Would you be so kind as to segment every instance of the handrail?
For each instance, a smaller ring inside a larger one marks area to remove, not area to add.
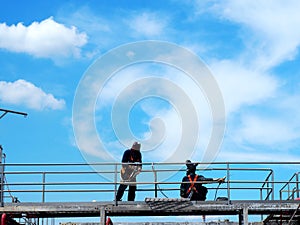
[[[287,192],[288,194],[288,200],[290,199],[294,199],[294,194],[296,193],[297,198],[299,198],[299,191],[300,193],[299,186],[299,174],[300,172],[295,172],[291,177],[282,187],[279,191],[280,195],[280,200],[284,200],[281,198],[283,198],[282,194],[283,192]],[[290,186],[291,184],[295,184],[295,187],[290,190]],[[288,190],[286,191],[284,190],[287,186]],[[294,182],[292,181],[295,177],[295,181]]]
[[[103,198],[107,198],[107,193],[112,193],[111,199],[113,200],[120,182],[119,175],[122,163],[58,163],[18,164],[15,163],[11,164],[5,164],[5,174],[6,180],[4,193],[9,194],[11,199],[15,199],[14,194],[22,194],[18,199],[27,201],[24,195],[32,193],[30,201],[51,201],[51,197],[46,193],[61,193],[65,198],[67,193],[104,193]],[[237,198],[237,191],[242,192],[246,190],[252,191],[259,190],[259,200],[274,200],[274,195],[275,185],[282,184],[288,185],[286,181],[274,180],[274,172],[272,168],[244,167],[248,165],[256,166],[264,163],[253,162],[255,163],[246,162],[239,166],[240,162],[220,162],[202,163],[198,163],[202,165],[210,164],[205,168],[197,169],[197,173],[210,173],[215,172],[220,177],[227,176],[226,181],[220,188],[213,184],[208,186],[208,190],[219,190],[227,197],[229,201]],[[143,164],[143,173],[146,179],[136,182],[139,192],[152,193],[154,197],[158,197],[160,192],[167,192],[179,197],[179,188],[181,181],[180,173],[184,172],[184,163],[161,163],[147,162]],[[165,174],[171,174],[169,173],[177,174],[176,178],[172,177],[163,179],[160,178]],[[291,162],[281,163],[266,162],[266,165],[291,164]],[[298,180],[294,181],[292,177],[288,183],[295,184],[298,188]],[[237,174],[245,174],[243,177],[248,179],[237,179]],[[34,195],[34,193],[42,193],[41,200],[39,196]],[[299,189],[296,189],[295,193],[299,194]],[[95,169],[90,166],[100,166]],[[110,179],[104,178],[109,175]],[[280,194],[284,191],[282,187]],[[254,173],[254,179],[251,179]],[[300,162],[295,163],[300,165]],[[248,194],[244,197],[247,198]],[[73,168],[67,168],[68,166]]]
[[[263,189],[264,191],[264,187],[266,184],[267,188],[269,188],[269,178],[271,177],[272,180],[271,181],[272,188],[270,189],[267,189],[267,195],[265,199],[263,200],[269,200],[269,197],[271,193],[272,195],[272,200],[274,200],[274,190],[273,192],[274,188],[274,171],[272,170],[270,170],[270,172],[268,176],[266,177],[265,181],[262,186],[260,192],[261,200],[263,196],[262,195]]]
[[[5,166],[82,166],[107,165],[121,165],[125,163],[111,162],[102,162],[100,163],[5,163]],[[230,162],[198,162],[196,161],[192,163],[196,163],[204,165],[222,165],[220,164],[227,165],[227,164],[234,165],[300,165],[300,161],[284,162],[274,162],[270,161],[270,162],[265,161],[259,162],[246,162],[242,161]],[[144,162],[141,164],[146,165],[153,165],[151,164],[158,165],[178,165],[182,166],[186,163],[180,162]]]

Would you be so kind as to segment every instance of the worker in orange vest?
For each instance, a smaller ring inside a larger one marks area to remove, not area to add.
[[[226,178],[219,178],[215,179],[211,178],[207,178],[201,175],[196,174],[196,168],[198,164],[197,163],[193,163],[189,160],[187,160],[186,163],[186,168],[187,166],[186,172],[186,176],[183,177],[182,182],[180,188],[180,196],[184,198],[187,198],[191,200],[199,200],[203,201],[206,200],[206,196],[208,192],[207,188],[201,183],[210,182],[214,182],[223,183],[225,179]]]

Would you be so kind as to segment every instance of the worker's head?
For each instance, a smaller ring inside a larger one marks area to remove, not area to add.
[[[186,160],[186,168],[187,166],[186,170],[186,174],[188,175],[193,174],[195,174],[197,165],[198,165],[197,163],[193,163],[189,160]]]
[[[136,142],[134,142],[131,148],[131,149],[135,150],[140,151],[141,145],[140,143]]]

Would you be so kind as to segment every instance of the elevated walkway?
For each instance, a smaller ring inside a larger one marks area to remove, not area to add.
[[[10,203],[0,208],[0,212],[1,214],[5,213],[13,218],[20,218],[24,217],[33,218],[44,218],[75,217],[97,217],[101,216],[105,217],[103,220],[108,216],[112,217],[117,216],[180,216],[184,215],[188,216],[195,215],[239,215],[243,217],[243,221],[250,215],[269,215],[269,214],[289,216],[289,218],[294,214],[299,205],[299,201],[277,201],[273,200],[267,201],[232,201],[228,204],[227,202],[207,201],[203,202],[183,200],[181,199],[164,199],[148,198],[144,201],[130,202],[121,202],[115,205],[110,202],[58,202],[36,203]],[[300,212],[298,211],[296,216],[300,216]]]
[[[259,222],[267,224],[299,224],[300,213],[299,206],[298,171],[288,180],[274,180],[274,174],[280,164],[271,164],[272,167],[265,168],[266,164],[252,163],[211,163],[196,172],[206,175],[210,173],[215,175],[209,177],[227,177],[226,182],[220,186],[215,183],[205,184],[209,189],[208,201],[190,201],[186,199],[178,198],[181,178],[186,173],[181,164],[155,164],[151,163],[143,165],[144,178],[136,183],[138,187],[137,200],[133,202],[121,201],[117,202],[113,200],[120,181],[119,174],[120,164],[96,164],[94,168],[89,164],[5,164],[5,181],[2,185],[3,202],[0,208],[0,213],[14,219],[25,219],[60,218],[79,218],[98,217],[101,225],[106,223],[107,217],[140,217],[145,216],[149,217],[190,216],[212,215],[223,216],[236,215],[238,219],[237,224],[249,224],[249,217],[256,214],[261,218]],[[216,201],[216,196],[224,196],[228,200],[222,201]],[[294,163],[297,167],[300,163]],[[170,174],[165,177],[164,173]]]

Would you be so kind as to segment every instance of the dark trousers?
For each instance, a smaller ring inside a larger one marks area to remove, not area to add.
[[[128,185],[122,184],[120,184],[120,185],[117,192],[116,199],[118,201],[120,201],[122,199],[124,192],[126,189]],[[137,188],[136,185],[129,185],[128,200],[129,201],[134,201],[135,197],[135,193]]]

